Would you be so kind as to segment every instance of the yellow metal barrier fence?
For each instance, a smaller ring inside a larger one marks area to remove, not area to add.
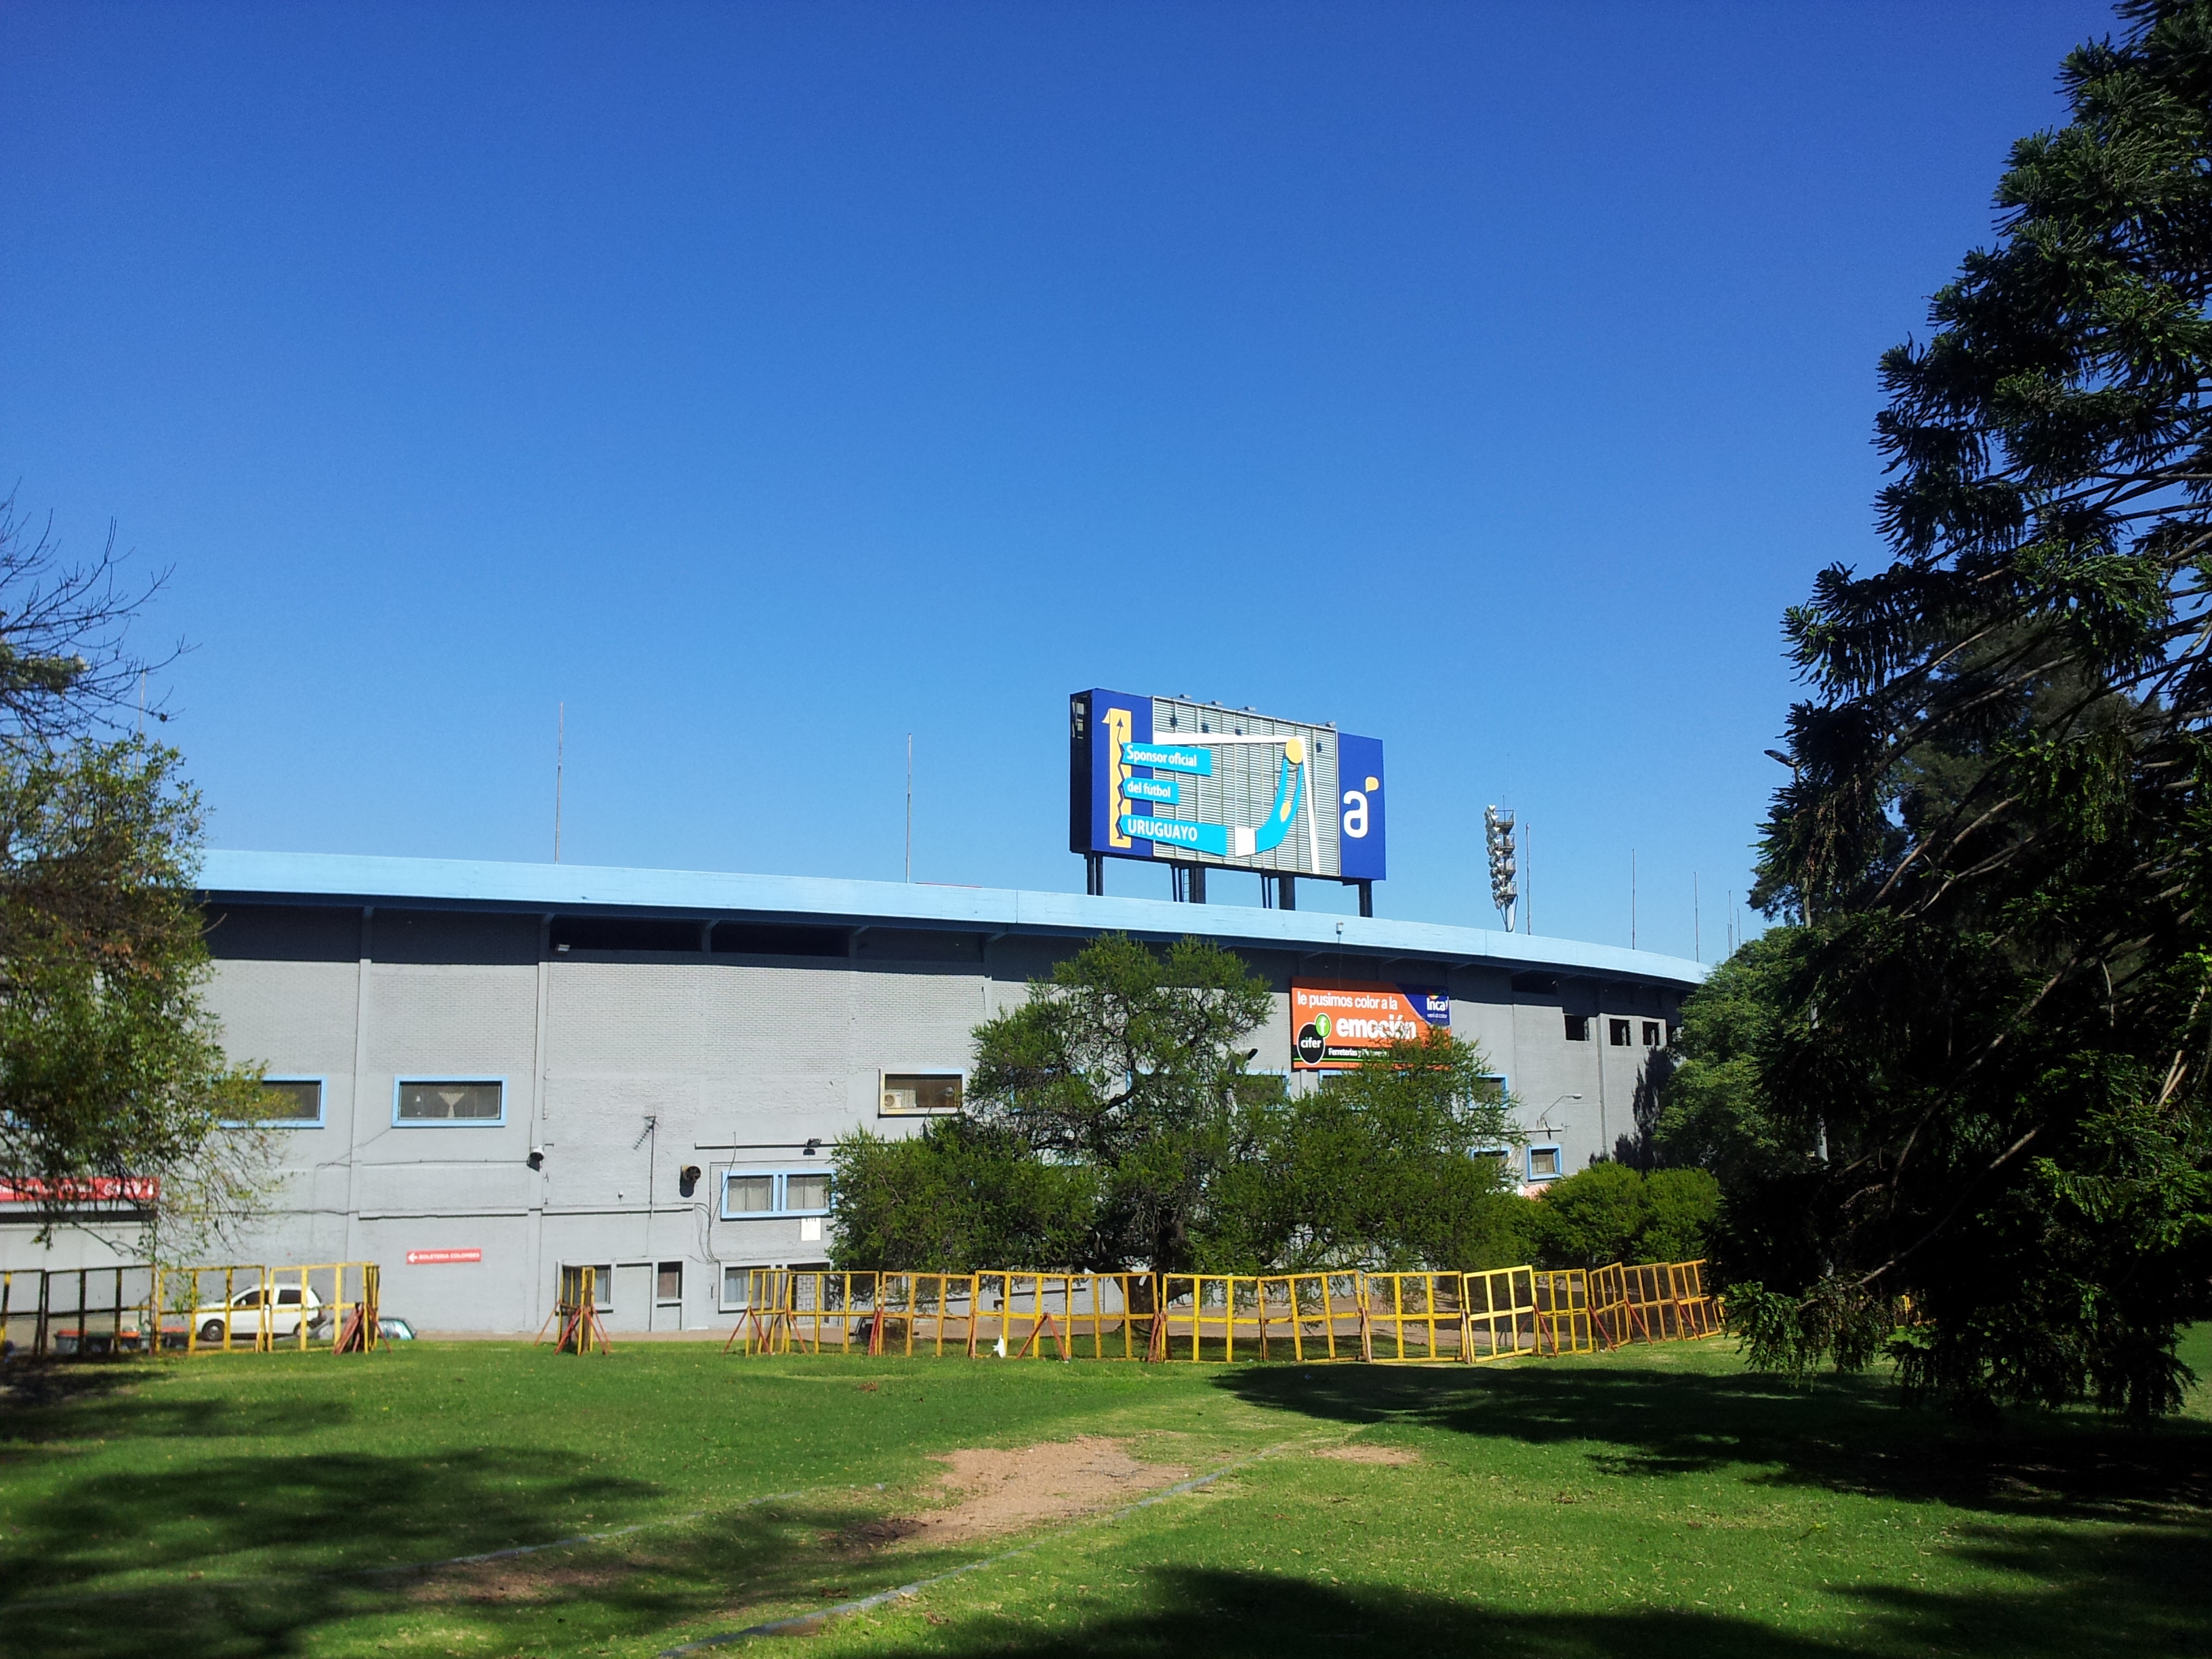
[[[37,1358],[90,1356],[145,1351],[155,1326],[152,1316],[155,1270],[149,1263],[81,1269],[25,1269],[0,1272],[0,1344]]]
[[[853,1352],[942,1355],[949,1349],[971,1358],[984,1352],[1007,1358],[1141,1358],[1149,1322],[1150,1275],[996,1271],[963,1273],[805,1272],[760,1269],[749,1273],[746,1309],[724,1346],[750,1352]]]
[[[613,1346],[599,1313],[600,1288],[596,1267],[590,1266],[564,1266],[561,1270],[555,1309],[542,1327],[532,1346],[543,1346],[550,1338],[558,1351],[582,1356],[592,1352],[611,1353]]]
[[[1686,1262],[1607,1266],[1589,1273],[1590,1318],[1600,1346],[1613,1347],[1635,1343],[1698,1339],[1716,1334],[1722,1325],[1716,1304],[1704,1285],[1702,1260]]]
[[[1629,1340],[1692,1340],[1718,1329],[1712,1303],[1702,1289],[1701,1262],[1567,1271],[1519,1267],[1479,1272],[1322,1273],[1273,1275],[1081,1273],[1006,1271],[945,1273],[751,1270],[744,1310],[724,1352],[1043,1357],[1192,1361],[1360,1359],[1377,1363],[1462,1362],[1588,1352]]]
[[[1133,1275],[1152,1285],[1152,1313],[1144,1357],[1152,1360],[1200,1360],[1337,1358],[1358,1352],[1362,1309],[1359,1273],[1311,1273],[1278,1275]]]
[[[285,1266],[235,1264],[153,1270],[152,1303],[161,1348],[195,1356],[208,1352],[299,1351],[324,1346],[336,1352],[362,1352],[382,1346],[379,1326],[380,1268],[375,1262],[349,1262]]]

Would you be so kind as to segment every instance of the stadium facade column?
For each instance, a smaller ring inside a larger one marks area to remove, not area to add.
[[[356,1232],[360,1208],[357,1176],[362,1149],[362,1126],[367,1109],[368,1038],[374,906],[363,906],[361,914],[358,951],[356,1000],[352,1078],[348,1126],[348,1145],[346,1160],[346,1211],[342,1261],[362,1259]]]
[[[540,918],[537,971],[532,1079],[527,1152],[534,1155],[544,1144],[544,1097],[547,1066],[550,959],[550,936],[553,918],[549,913]],[[526,1249],[532,1278],[528,1293],[529,1321],[533,1327],[542,1325],[549,1310],[545,1304],[548,1283],[543,1256],[543,1217],[547,1176],[540,1164],[531,1168],[532,1182],[527,1214]]]

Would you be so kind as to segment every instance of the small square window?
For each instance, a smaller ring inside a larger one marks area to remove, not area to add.
[[[319,1127],[323,1124],[323,1081],[319,1079],[264,1079],[257,1111],[253,1118],[225,1121],[239,1127],[246,1126],[286,1127]]]
[[[404,1123],[498,1124],[503,1121],[503,1082],[495,1079],[432,1080],[400,1079],[396,1085],[395,1122]]]
[[[1566,1013],[1564,1018],[1565,1040],[1571,1042],[1587,1042],[1590,1040],[1590,1017]]]
[[[771,1175],[746,1175],[731,1174],[725,1178],[723,1212],[726,1216],[765,1214],[773,1212],[775,1177]]]
[[[1660,1022],[1647,1020],[1642,1023],[1643,1047],[1652,1048],[1662,1046],[1664,1041],[1662,1026]]]
[[[1632,1046],[1632,1022],[1625,1018],[1613,1018],[1608,1021],[1609,1045],[1620,1047]]]
[[[822,1212],[829,1208],[829,1176],[825,1173],[792,1174],[786,1178],[785,1211],[793,1212]]]
[[[885,1116],[956,1113],[962,1108],[963,1078],[957,1073],[928,1074],[883,1074],[879,1115]]]
[[[681,1261],[661,1261],[658,1266],[656,1279],[656,1302],[663,1304],[681,1304],[683,1290],[683,1265]]]
[[[1528,1156],[1528,1177],[1532,1182],[1556,1179],[1561,1173],[1561,1149],[1556,1146],[1530,1146]]]

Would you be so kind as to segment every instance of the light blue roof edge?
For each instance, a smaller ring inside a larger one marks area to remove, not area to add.
[[[204,855],[200,887],[212,896],[335,898],[368,902],[492,903],[558,909],[593,907],[832,918],[855,924],[890,922],[1077,933],[1113,930],[1169,938],[1194,933],[1232,945],[1326,951],[1340,949],[1619,976],[1687,986],[1700,982],[1709,970],[1699,963],[1650,952],[1485,929],[1307,911],[881,881],[370,855],[213,850]]]

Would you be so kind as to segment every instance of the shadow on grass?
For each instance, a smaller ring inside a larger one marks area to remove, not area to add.
[[[2159,1522],[2212,1514],[2212,1423],[2179,1419],[2143,1432],[2084,1413],[2021,1413],[1989,1426],[1972,1426],[1936,1409],[1904,1407],[1891,1384],[1872,1377],[1824,1377],[1801,1386],[1751,1374],[1711,1374],[1617,1365],[1534,1364],[1475,1370],[1357,1366],[1247,1368],[1222,1374],[1217,1384],[1251,1404],[1343,1423],[1407,1422],[1474,1436],[1542,1445],[1582,1443],[1597,1467],[1618,1474],[1672,1474],[1749,1464],[1765,1470],[1756,1479],[1913,1500],[1934,1500],[2010,1515]]]
[[[1304,1654],[1472,1654],[1571,1659],[1828,1659],[1847,1655],[1956,1653],[2052,1659],[2188,1652],[2200,1646],[2212,1597],[2203,1580],[2205,1534],[2148,1534],[2127,1528],[2028,1549],[2028,1557],[1987,1563],[2018,1573],[2018,1580],[1978,1594],[1917,1593],[1893,1588],[1833,1590],[1826,1631],[1781,1629],[1741,1614],[1658,1608],[1592,1612],[1513,1608],[1409,1591],[1334,1586],[1269,1574],[1164,1566],[1150,1571],[1143,1609],[1085,1621],[1080,1626],[1048,1632],[986,1613],[964,1613],[908,1651],[1012,1654],[1035,1659],[1117,1655],[1206,1654],[1211,1659],[1287,1659]]]
[[[537,1461],[508,1450],[448,1453],[433,1465],[404,1458],[356,1453],[248,1456],[199,1464],[186,1474],[109,1474],[76,1481],[14,1512],[15,1534],[0,1559],[0,1612],[16,1601],[62,1595],[76,1587],[120,1573],[224,1568],[246,1556],[246,1571],[359,1568],[504,1547],[607,1524],[581,1518],[635,1513],[657,1490],[647,1483],[601,1477],[550,1478]]]
[[[187,1437],[203,1438],[280,1436],[336,1426],[352,1420],[352,1408],[344,1402],[264,1398],[247,1402],[225,1398],[183,1398],[131,1392],[132,1386],[163,1377],[164,1372],[137,1364],[96,1361],[76,1364],[48,1363],[9,1369],[5,1396],[0,1396],[0,1459],[33,1447],[83,1438],[104,1439]]]
[[[67,1361],[10,1356],[0,1369],[0,1413],[19,1414],[26,1408],[52,1407],[81,1401],[97,1401],[146,1379],[152,1372],[147,1364],[127,1358]],[[7,1415],[0,1415],[0,1434],[7,1433]]]
[[[157,1651],[166,1659],[219,1659],[295,1654],[334,1640],[343,1651],[347,1622],[403,1615],[414,1633],[427,1621],[465,1621],[470,1642],[506,1643],[484,1652],[592,1650],[702,1620],[754,1621],[763,1607],[785,1613],[879,1590],[959,1564],[957,1553],[883,1553],[862,1542],[876,1512],[854,1504],[790,1503],[749,1507],[684,1525],[650,1527],[605,1542],[499,1559],[392,1571],[299,1568],[229,1577],[167,1577],[157,1586],[73,1595],[33,1559],[0,1590],[0,1651],[58,1659],[117,1659]],[[364,1468],[357,1459],[340,1472],[337,1489],[356,1492],[366,1476],[379,1506],[367,1512],[311,1512],[290,1529],[301,1537],[370,1535],[382,1547],[410,1536],[404,1510],[411,1498],[438,1506],[468,1501],[487,1506],[483,1525],[526,1527],[541,1537],[565,1524],[567,1485],[532,1503],[503,1498],[498,1465],[460,1460],[410,1491],[406,1470]],[[220,1516],[226,1541],[249,1550],[264,1544],[299,1493],[277,1488],[237,1518]],[[386,1646],[394,1632],[382,1625],[360,1632],[361,1648]],[[223,1486],[200,1500],[205,1515],[243,1487]],[[74,1516],[43,1516],[42,1528],[77,1523]],[[220,1561],[222,1543],[198,1552]]]
[[[616,1641],[763,1605],[816,1604],[899,1583],[941,1558],[868,1547],[876,1495],[763,1504],[685,1522],[673,1497],[655,1481],[596,1473],[592,1460],[511,1447],[463,1446],[427,1453],[318,1450],[311,1430],[349,1419],[344,1401],[178,1399],[124,1389],[143,1376],[119,1368],[59,1368],[0,1405],[0,1460],[61,1474],[15,1496],[0,1541],[0,1654],[99,1659],[157,1652],[167,1659],[290,1654],[344,1638],[348,1622],[408,1614],[465,1623],[532,1652]],[[137,1442],[137,1467],[68,1476],[77,1443]],[[599,1542],[444,1567],[420,1565],[618,1529],[643,1520],[653,1523]],[[250,1434],[265,1443],[225,1445]]]

